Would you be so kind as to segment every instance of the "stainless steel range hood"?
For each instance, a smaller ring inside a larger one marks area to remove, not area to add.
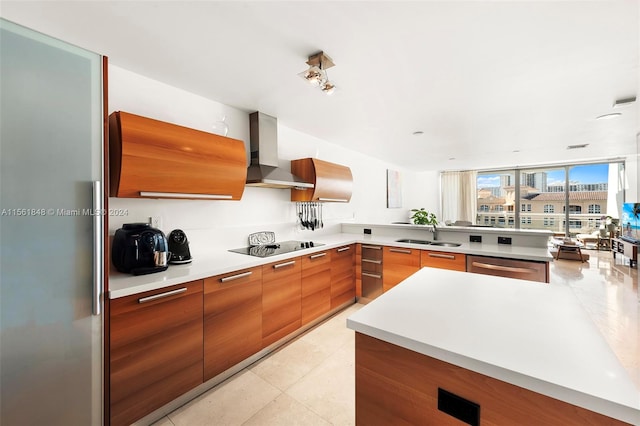
[[[250,139],[251,161],[250,165],[247,171],[247,179],[246,186],[251,186],[275,188],[295,188],[302,189],[315,187],[312,183],[304,182],[303,180],[289,172],[278,167],[278,160],[277,119],[263,113],[258,112],[250,113]]]

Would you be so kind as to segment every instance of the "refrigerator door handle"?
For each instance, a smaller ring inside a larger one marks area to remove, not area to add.
[[[104,256],[103,233],[103,189],[101,181],[93,181],[93,240],[94,244],[93,251],[93,293],[92,314],[96,316],[101,315],[101,298],[104,285],[104,276],[103,271],[104,265],[103,260]]]

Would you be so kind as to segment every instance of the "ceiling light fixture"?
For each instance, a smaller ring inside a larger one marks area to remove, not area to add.
[[[307,63],[310,67],[308,69],[298,74],[308,82],[313,85],[318,87],[325,93],[329,95],[335,91],[335,85],[329,81],[327,72],[326,70],[334,66],[333,60],[322,51],[313,55],[309,56]]]

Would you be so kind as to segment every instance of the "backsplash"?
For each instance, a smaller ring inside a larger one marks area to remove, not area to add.
[[[397,167],[278,124],[280,167],[290,170],[290,160],[311,157],[346,165],[351,168],[353,175],[353,197],[349,203],[325,203],[323,208],[324,228],[316,231],[303,230],[298,226],[294,202],[290,202],[290,189],[281,189],[246,187],[241,201],[129,199],[109,198],[110,208],[124,214],[109,217],[109,235],[125,223],[148,222],[150,217],[159,217],[161,222],[159,228],[167,234],[174,229],[182,229],[188,235],[194,256],[211,248],[232,248],[246,246],[249,233],[261,231],[274,231],[278,240],[312,240],[314,236],[340,232],[340,223],[353,221],[389,223],[393,221],[406,221],[410,207],[426,207],[435,210],[439,204],[437,192],[438,184],[438,172],[420,173],[402,171],[404,177],[403,198],[406,207],[394,209],[386,208],[386,169],[397,169]],[[225,115],[229,130],[228,137],[243,140],[248,148],[249,132],[248,112],[219,103],[111,65],[109,71],[109,112],[124,111],[213,133],[213,125],[219,115]]]

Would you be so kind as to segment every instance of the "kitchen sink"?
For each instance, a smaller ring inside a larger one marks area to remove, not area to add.
[[[411,239],[399,239],[395,241],[398,242],[415,244],[432,244],[432,242],[427,240]]]
[[[458,247],[462,245],[459,243],[449,242],[433,241],[435,242],[430,242],[431,245],[437,246],[454,247]]]

